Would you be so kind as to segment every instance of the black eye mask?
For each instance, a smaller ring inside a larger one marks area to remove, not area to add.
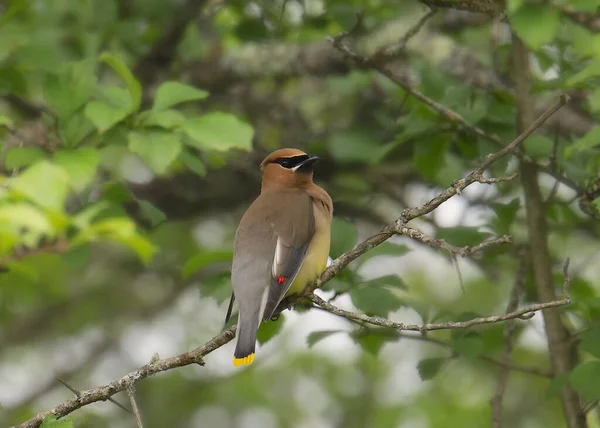
[[[273,161],[273,163],[276,163],[287,169],[291,169],[297,166],[308,159],[309,159],[309,155],[301,155],[297,156],[284,158],[279,158]]]

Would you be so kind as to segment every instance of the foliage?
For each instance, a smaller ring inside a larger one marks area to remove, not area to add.
[[[147,363],[155,351],[163,358],[193,349],[221,332],[231,290],[229,273],[236,222],[260,189],[258,164],[271,149],[294,146],[320,156],[315,178],[335,200],[330,256],[337,258],[400,216],[402,209],[423,204],[480,165],[483,158],[514,138],[517,108],[508,24],[441,7],[388,66],[425,96],[453,111],[441,114],[373,69],[344,60],[323,39],[352,29],[361,10],[364,24],[344,43],[366,57],[394,44],[428,11],[421,1],[205,1],[7,1],[0,17],[0,375],[0,426],[17,424],[70,397],[54,377],[65,377],[83,390],[107,382]],[[205,367],[175,369],[135,385],[146,428],[165,426],[376,426],[480,427],[490,425],[490,404],[505,343],[504,324],[416,335],[331,317],[304,305],[260,326],[255,365],[233,372],[229,345],[205,357]],[[507,22],[531,52],[533,96],[540,111],[567,91],[573,101],[525,142],[520,156],[537,163],[556,295],[563,281],[562,260],[571,257],[571,305],[559,311],[569,321],[577,362],[568,372],[550,379],[540,375],[551,363],[540,315],[515,323],[511,362],[524,370],[512,370],[503,409],[505,426],[564,427],[559,394],[569,385],[587,406],[600,400],[600,297],[597,246],[599,234],[600,46],[596,0],[506,1]],[[466,320],[504,312],[512,285],[522,282],[521,305],[541,301],[526,251],[531,224],[520,180],[475,185],[410,225],[451,246],[470,247],[502,235],[511,235],[515,245],[493,246],[466,259],[448,260],[448,251],[399,236],[369,250],[323,286],[319,293],[338,307],[409,324]],[[64,418],[47,417],[41,427],[106,427],[133,423],[132,417],[109,402],[99,411],[89,405]],[[505,156],[485,172],[488,177],[507,177],[518,170],[518,158]],[[589,427],[600,427],[597,411],[588,413]],[[457,114],[481,132],[459,124]]]

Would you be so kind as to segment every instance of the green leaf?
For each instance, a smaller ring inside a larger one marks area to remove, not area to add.
[[[207,171],[205,166],[203,162],[199,158],[196,154],[188,150],[183,150],[179,156],[179,160],[189,169],[201,177],[205,177]]]
[[[172,163],[178,156],[182,147],[180,134],[167,132],[157,132],[147,132],[143,133],[133,132],[129,133],[129,149],[133,152],[139,155],[152,171],[159,175],[164,174]]]
[[[428,180],[433,181],[444,164],[446,160],[446,156],[450,146],[449,137],[446,135],[442,134],[434,138],[430,138],[424,141],[418,141],[415,145],[413,156],[414,164],[421,175]]]
[[[392,287],[406,290],[408,287],[404,281],[397,275],[386,275],[372,279],[366,282],[364,282],[359,286],[375,286]]]
[[[520,205],[520,201],[518,197],[506,204],[498,203],[491,203],[490,207],[496,213],[496,218],[492,220],[492,224],[496,232],[501,235],[509,234],[512,226],[516,218]]]
[[[227,113],[216,112],[211,113],[195,118],[187,120],[184,126],[184,130],[191,139],[191,144],[196,147],[202,150],[208,150],[225,151],[233,149],[251,150],[254,131],[250,125],[242,121],[235,116]]]
[[[96,88],[97,81],[95,69],[96,65],[95,61],[91,60],[86,60],[67,64],[55,73],[47,75],[44,85],[44,99],[49,108],[55,112],[59,119],[66,121],[88,101]]]
[[[153,110],[164,110],[172,106],[182,103],[194,100],[200,100],[208,97],[209,93],[207,92],[185,84],[174,81],[168,81],[161,84],[157,90],[154,101]]]
[[[80,112],[70,117],[69,121],[59,123],[64,142],[64,146],[69,147],[75,147],[81,145],[85,140],[87,138],[94,135],[95,127],[91,121],[85,116],[85,109]]]
[[[23,203],[11,203],[13,204],[0,205],[0,224],[18,229],[24,228],[35,231],[41,234],[45,234],[50,235],[52,232],[52,225],[48,219],[41,210],[31,205]]]
[[[100,133],[104,133],[118,123],[125,119],[129,115],[128,111],[121,108],[115,107],[105,102],[99,101],[91,101],[86,106],[84,112],[85,115],[92,123],[96,127]]]
[[[10,187],[34,202],[45,208],[57,211],[62,211],[67,196],[69,177],[66,171],[62,168],[52,164],[47,161],[43,161],[33,165],[16,177],[10,180]]]
[[[587,329],[580,333],[580,344],[579,346],[581,350],[588,352],[594,356],[600,358],[600,326],[596,325],[588,329]]]
[[[329,137],[328,144],[329,151],[336,161],[342,163],[350,163],[354,162],[361,163],[367,163],[371,161],[375,153],[373,149],[372,140],[372,136],[368,132],[355,129],[335,133]]]
[[[352,331],[350,336],[354,341],[357,344],[366,352],[372,355],[377,356],[385,343],[397,341],[400,337],[400,333],[394,330],[385,328],[366,328]]]
[[[550,156],[553,152],[554,145],[553,141],[549,138],[542,135],[535,135],[528,138],[524,143],[525,149],[526,154],[534,158],[546,157]]]
[[[509,13],[512,13],[519,9],[523,3],[523,0],[507,0],[506,8]]]
[[[184,279],[188,278],[192,274],[205,267],[212,264],[222,262],[231,262],[233,258],[233,251],[205,251],[194,256],[187,260],[184,265],[182,271],[182,275]]]
[[[153,257],[157,250],[155,246],[152,243],[152,242],[138,234],[136,234],[131,236],[116,240],[127,246],[137,254],[139,258],[146,266],[149,265]]]
[[[24,167],[46,158],[46,152],[38,147],[12,147],[7,149],[5,157],[5,168],[9,170],[11,169]]]
[[[94,219],[103,211],[109,208],[110,206],[106,201],[102,201],[95,204],[87,206],[87,207],[72,217],[72,224],[78,228],[85,229],[89,227]]]
[[[186,119],[183,114],[175,110],[165,110],[157,111],[149,110],[139,115],[140,125],[144,127],[157,127],[169,130],[176,129],[182,127]]]
[[[257,340],[262,346],[280,332],[283,326],[284,316],[282,312],[276,321],[269,320],[260,324],[257,334]]]
[[[142,89],[141,85],[126,65],[117,57],[109,53],[105,53],[100,56],[100,60],[108,64],[124,81],[128,89],[132,104],[132,111],[134,112],[139,110],[141,104],[142,94]]]
[[[356,245],[358,233],[355,226],[351,223],[338,217],[333,217],[331,225],[331,235],[330,256],[335,259],[347,251],[351,249]]]
[[[595,126],[584,136],[578,140],[575,141],[570,145],[565,148],[565,157],[570,158],[574,155],[594,147],[600,145],[600,126]]]
[[[133,113],[132,100],[131,100],[129,92],[125,89],[119,86],[113,85],[103,87],[101,91],[97,95],[98,99],[107,103],[112,106],[120,109],[126,111],[129,115]]]
[[[229,272],[219,272],[221,273],[204,278],[200,286],[201,296],[214,298],[219,304],[226,300],[230,300],[232,287],[231,284],[231,276]]]
[[[90,148],[81,148],[74,150],[58,150],[54,156],[54,162],[65,170],[69,176],[70,180],[70,184],[73,189],[79,192],[83,190],[94,178],[99,161],[99,154],[97,150]]]
[[[600,59],[599,59],[590,63],[585,67],[581,70],[569,78],[565,83],[569,86],[575,86],[588,80],[595,77],[600,76]]]
[[[322,289],[325,291],[334,291],[341,294],[347,292],[351,288],[351,284],[347,281],[343,281],[336,277],[333,278],[323,285]]]
[[[591,361],[585,362],[578,365],[574,368],[569,377],[570,384],[580,395],[583,400],[588,401],[600,400],[600,360],[593,360]]]
[[[14,124],[12,119],[5,115],[0,115],[0,127],[3,127],[12,128]]]
[[[443,366],[448,360],[445,358],[427,358],[422,360],[418,363],[417,368],[419,375],[422,381],[432,380],[438,373]]]
[[[142,199],[138,199],[137,201],[144,219],[145,218],[149,221],[152,227],[155,227],[160,224],[164,222],[167,218],[166,214],[162,211],[149,202]]]
[[[383,256],[394,257],[400,257],[411,251],[411,249],[405,245],[401,244],[394,244],[390,242],[385,242],[364,253],[366,254],[361,255],[358,261],[357,266],[361,266],[365,264],[369,260],[375,257]]]
[[[123,217],[118,217],[114,218],[110,218],[99,221],[82,230],[72,241],[73,246],[98,240],[104,240],[118,242],[128,247],[136,252],[141,261],[147,265],[151,260],[156,250],[153,244],[145,238],[136,233],[136,229],[135,224],[131,219]]]
[[[452,344],[453,349],[460,354],[471,358],[475,358],[483,352],[484,348],[484,343],[479,333],[472,332],[467,333],[457,337],[453,337]]]
[[[313,347],[315,344],[328,337],[334,334],[341,333],[344,331],[342,330],[324,330],[322,331],[314,331],[310,333],[307,337],[307,344],[309,348]]]
[[[483,232],[471,227],[461,226],[456,227],[440,228],[436,231],[436,239],[442,239],[448,242],[449,244],[457,246],[469,246],[478,244],[485,240],[490,234],[487,232]]]
[[[64,417],[59,420],[58,421],[56,416],[52,414],[46,416],[39,428],[74,428],[73,420],[69,417]]]
[[[119,203],[134,200],[133,196],[129,188],[120,182],[111,182],[104,184],[104,188],[102,193],[105,200]]]
[[[510,23],[517,33],[530,48],[535,50],[548,43],[553,40],[560,26],[560,13],[558,9],[550,7],[546,5],[526,3],[517,9],[510,17]]]
[[[366,314],[387,317],[389,313],[395,311],[401,307],[403,303],[398,297],[382,286],[362,286],[350,290],[349,294],[354,305]]]
[[[590,109],[592,113],[596,113],[600,112],[600,88],[592,92],[592,93],[589,98],[589,101]]]

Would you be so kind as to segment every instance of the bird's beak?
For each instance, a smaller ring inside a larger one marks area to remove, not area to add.
[[[305,170],[311,167],[319,158],[318,156],[310,156],[310,157],[294,167],[293,170],[295,173],[297,170],[301,170],[303,169]]]

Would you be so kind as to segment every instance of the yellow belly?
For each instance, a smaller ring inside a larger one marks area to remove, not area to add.
[[[330,243],[330,236],[329,229],[327,226],[326,232],[316,233],[308,249],[306,258],[299,272],[286,295],[299,294],[303,292],[307,285],[311,283],[326,269],[327,259],[329,255]]]

